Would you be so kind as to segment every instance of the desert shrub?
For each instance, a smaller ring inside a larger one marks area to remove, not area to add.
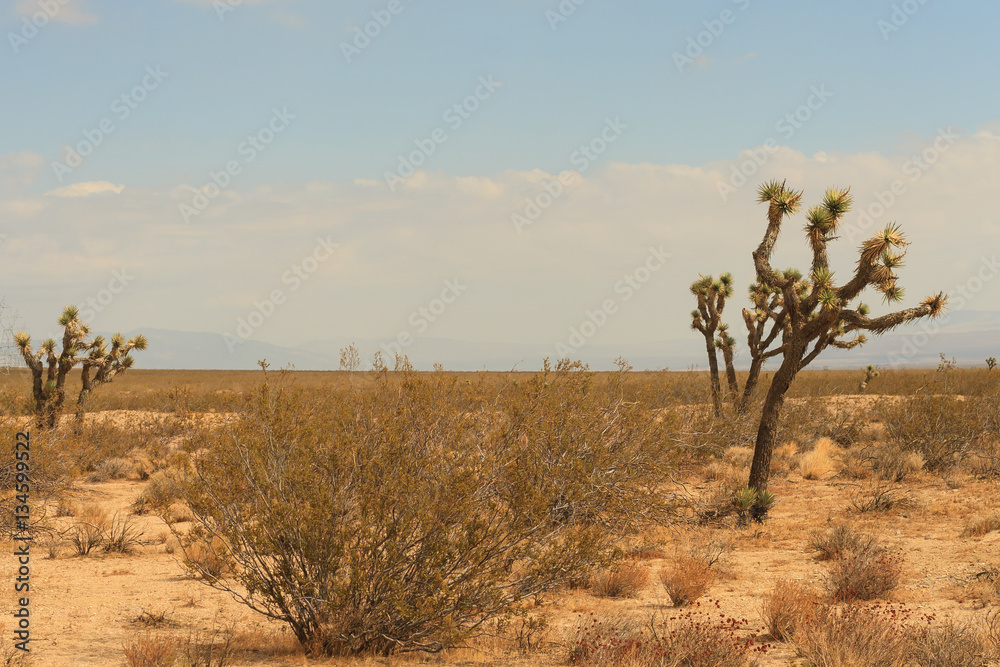
[[[761,616],[770,635],[777,641],[789,641],[798,627],[812,614],[821,601],[817,593],[804,585],[787,581],[778,581],[771,592],[765,596],[761,609]]]
[[[908,653],[912,663],[924,667],[988,667],[991,663],[992,648],[981,633],[979,628],[971,624],[963,624],[948,620],[942,624],[919,630],[913,633],[912,647]]]
[[[135,463],[123,458],[111,458],[98,463],[93,471],[87,475],[86,481],[90,483],[101,483],[112,480],[126,479],[132,476],[135,472]]]
[[[196,521],[186,544],[220,540],[219,557],[233,574],[226,580],[202,570],[203,582],[238,594],[248,607],[287,624],[307,651],[332,655],[442,649],[472,636],[489,620],[516,612],[523,602],[611,563],[616,539],[654,520],[666,520],[670,506],[659,489],[673,455],[670,441],[643,406],[623,401],[615,387],[598,392],[582,366],[563,362],[527,380],[494,390],[481,382],[463,384],[453,375],[417,376],[403,363],[396,373],[376,363],[371,389],[334,395],[272,385],[272,374],[249,396],[241,419],[222,432],[203,436],[210,454],[193,458],[194,473],[181,486]]]
[[[162,512],[166,510],[181,497],[181,488],[177,481],[166,471],[161,470],[151,475],[142,491],[133,503],[132,508],[133,513],[140,515],[151,511]]]
[[[69,534],[70,541],[77,555],[82,556],[87,556],[96,548],[104,544],[105,535],[109,525],[107,514],[101,507],[95,504],[87,504],[81,511],[77,521],[71,528]]]
[[[863,551],[867,551],[878,548],[877,542],[873,536],[862,534],[856,531],[847,524],[840,523],[836,525],[827,531],[817,531],[811,534],[808,545],[811,550],[817,553],[816,558],[820,560],[832,560],[841,558],[850,553],[855,553]]]
[[[603,570],[591,576],[589,583],[589,591],[597,597],[610,597],[615,598],[634,597],[645,587],[649,580],[649,569],[643,566],[625,563],[612,568]]]
[[[840,607],[819,606],[814,613],[805,618],[802,627],[794,633],[793,638],[799,656],[805,658],[807,664],[817,667],[882,667],[888,665],[918,665],[922,667],[988,667],[999,655],[997,651],[1000,643],[994,640],[992,626],[996,623],[989,615],[979,624],[961,624],[950,621],[935,626],[933,615],[925,615],[913,620],[911,611],[903,605],[877,604],[869,606],[853,604]]]
[[[123,650],[126,667],[172,667],[176,661],[176,644],[174,640],[162,634],[147,631],[140,633],[136,632],[127,636],[123,644]]]
[[[831,599],[840,602],[860,600],[871,600],[888,596],[899,585],[902,569],[902,558],[883,548],[875,546],[847,553],[842,557],[831,562],[827,585]]]
[[[901,606],[885,605],[864,606],[860,605],[847,605],[839,608],[823,606],[815,607],[814,613],[805,619],[793,635],[793,639],[798,655],[813,667],[884,667],[890,665],[905,665],[912,650],[911,636],[901,619],[908,615]]]
[[[904,450],[918,452],[925,460],[927,469],[934,471],[952,466],[965,458],[984,434],[991,427],[986,418],[987,402],[980,398],[961,397],[921,393],[907,399],[885,406],[882,420],[885,425],[888,443]]]
[[[753,456],[753,448],[745,446],[735,446],[726,449],[723,455],[723,460],[728,463],[739,469],[749,469]]]
[[[104,551],[108,553],[131,554],[147,542],[143,540],[144,532],[137,527],[132,517],[127,515],[121,516],[117,512],[104,529],[101,536],[101,545]]]
[[[849,502],[852,508],[860,513],[879,512],[885,512],[897,509],[912,507],[916,502],[905,488],[899,487],[893,482],[877,479],[870,483],[862,484],[849,493]]]
[[[640,665],[654,667],[746,667],[757,664],[756,655],[765,654],[770,647],[766,644],[758,644],[746,633],[748,621],[701,610],[690,610],[681,614],[664,618],[654,618],[645,623],[626,617],[600,618],[594,615],[578,624],[569,642],[569,660],[571,664],[593,667],[632,667]]]
[[[837,449],[836,444],[828,438],[821,438],[816,441],[812,450],[803,454],[800,460],[800,472],[804,478],[813,480],[824,479],[832,475],[835,469],[835,464],[833,458]]]
[[[971,519],[964,528],[961,534],[962,537],[980,537],[993,531],[1000,530],[1000,512],[994,512],[987,515]]]
[[[704,594],[715,579],[715,574],[707,564],[701,559],[686,555],[675,558],[672,564],[660,570],[659,578],[674,607],[686,606],[696,601]]]
[[[921,471],[925,464],[922,454],[918,451],[908,451],[892,445],[873,447],[869,453],[873,471],[880,479],[896,483],[901,482]]]

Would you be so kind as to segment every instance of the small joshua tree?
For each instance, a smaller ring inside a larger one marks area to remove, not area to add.
[[[713,409],[716,416],[721,416],[721,389],[718,366],[716,333],[720,331],[720,322],[727,298],[731,297],[733,292],[732,286],[733,278],[731,274],[725,273],[716,281],[710,276],[703,276],[691,285],[690,290],[697,298],[697,309],[692,312],[692,328],[701,332],[705,339],[709,365]],[[720,338],[729,339],[725,329],[721,329]],[[732,378],[735,382],[735,373]]]
[[[770,384],[758,429],[748,486],[758,491],[766,490],[772,454],[784,399],[796,375],[829,346],[848,350],[867,341],[862,331],[879,335],[909,321],[928,316],[937,317],[944,311],[946,296],[942,293],[927,298],[918,306],[871,319],[866,304],[849,307],[868,287],[875,287],[889,304],[902,301],[903,293],[894,270],[902,265],[907,242],[898,225],[891,224],[861,245],[855,270],[849,280],[838,286],[829,265],[827,250],[852,202],[848,189],[829,189],[821,204],[808,211],[805,231],[812,250],[812,266],[807,278],[795,271],[774,271],[770,262],[783,219],[799,210],[802,194],[772,180],[759,188],[759,202],[768,204],[768,225],[761,243],[753,253],[757,282],[771,294],[780,292],[781,300],[771,318],[783,317],[781,345],[773,351],[783,359]],[[767,513],[767,508],[758,502],[753,509],[755,519]],[[844,337],[855,332],[859,334],[849,341]]]
[[[65,403],[66,393],[65,383],[69,372],[78,364],[83,364],[82,388],[77,400],[76,420],[82,420],[85,402],[91,391],[101,384],[111,382],[114,377],[132,366],[134,360],[128,355],[132,349],[145,350],[148,343],[142,335],[126,340],[119,333],[113,337],[111,350],[107,349],[104,338],[99,336],[90,342],[86,341],[90,329],[80,321],[78,309],[73,306],[67,306],[57,322],[63,327],[62,351],[56,356],[56,341],[50,338],[44,341],[36,352],[31,348],[31,336],[24,332],[18,332],[14,339],[18,350],[32,374],[36,421],[38,428],[54,428]]]
[[[866,369],[866,375],[859,385],[859,393],[865,393],[869,384],[875,377],[879,376],[880,372],[873,365],[869,364]]]
[[[989,371],[991,371],[995,369],[997,362],[995,357],[990,357],[986,359],[986,363]]]

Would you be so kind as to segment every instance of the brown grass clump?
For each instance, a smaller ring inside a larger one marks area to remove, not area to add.
[[[589,582],[589,589],[592,594],[599,597],[628,598],[635,597],[648,584],[650,572],[647,567],[635,564],[624,564],[615,568],[604,570],[592,576]]]
[[[877,479],[872,482],[861,485],[849,494],[849,501],[853,509],[861,513],[878,512],[886,512],[895,509],[902,509],[914,506],[915,502],[913,498],[906,489],[886,480]]]
[[[1000,530],[1000,512],[993,512],[992,514],[972,519],[967,523],[961,534],[961,537],[981,537],[993,531]]]
[[[848,552],[843,557],[833,561],[827,583],[831,599],[838,602],[847,602],[859,600],[871,600],[886,597],[899,585],[902,569],[902,558],[882,548],[873,546],[856,552]]]
[[[911,649],[909,635],[899,621],[906,612],[897,606],[870,606],[849,605],[838,608],[824,606],[817,607],[815,613],[805,621],[794,635],[794,642],[798,655],[816,667],[883,667],[891,665],[905,665]]]
[[[835,463],[833,457],[839,449],[833,441],[825,437],[821,437],[816,442],[812,450],[803,454],[800,459],[799,470],[804,479],[814,480],[829,478],[835,471]]]
[[[133,633],[128,636],[123,645],[123,650],[126,667],[170,667],[175,664],[177,658],[175,641],[167,636],[147,631],[143,633]]]
[[[689,667],[748,667],[758,664],[754,654],[765,654],[770,647],[766,644],[756,644],[754,638],[746,636],[748,621],[699,610],[691,610],[679,615],[662,619],[654,618],[643,624],[634,618],[624,617],[599,618],[593,615],[579,624],[569,642],[569,660],[571,664],[589,667]]]
[[[913,621],[911,611],[904,606],[879,604],[868,606],[852,604],[841,607],[820,606],[794,635],[794,642],[799,656],[815,667],[882,667],[888,665],[919,665],[923,667],[987,667],[1000,653],[1000,613],[987,615],[979,626],[949,622],[934,626],[935,617],[927,614]]]
[[[715,575],[702,559],[686,555],[677,558],[673,564],[660,570],[659,578],[674,607],[686,606],[699,599],[707,590],[715,579]]]
[[[814,532],[811,536],[807,546],[816,553],[816,559],[822,561],[838,559],[844,557],[847,553],[865,551],[876,548],[876,542],[874,537],[859,533],[847,524],[837,524],[827,532]]]
[[[768,595],[764,599],[761,611],[761,615],[770,634],[776,641],[789,641],[804,619],[810,616],[821,602],[819,595],[807,586],[789,581],[779,581]]]

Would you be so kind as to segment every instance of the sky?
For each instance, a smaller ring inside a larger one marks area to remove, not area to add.
[[[428,339],[545,346],[555,356],[587,357],[587,349],[683,340],[699,349],[688,315],[694,304],[687,286],[701,274],[734,273],[738,291],[727,317],[736,326],[766,218],[754,190],[773,177],[805,191],[806,206],[819,202],[828,186],[850,187],[856,201],[831,257],[840,278],[850,276],[858,244],[891,221],[900,222],[912,243],[901,278],[908,306],[939,290],[963,311],[1000,311],[996,256],[1000,239],[1000,109],[995,32],[1000,10],[995,2],[723,0],[700,2],[568,0],[393,0],[320,2],[316,0],[5,0],[0,5],[0,269],[4,298],[23,328],[38,339],[58,333],[55,320],[66,305],[76,304],[95,331],[163,329],[224,334],[231,350],[250,340],[287,346],[353,339],[396,341],[404,354]],[[809,258],[800,215],[786,222],[774,260],[780,266],[806,266]],[[874,313],[888,312],[877,293],[869,295]]]

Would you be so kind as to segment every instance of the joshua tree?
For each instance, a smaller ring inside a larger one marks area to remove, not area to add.
[[[721,390],[718,367],[716,332],[720,330],[720,322],[727,298],[731,297],[733,292],[732,286],[733,278],[731,274],[725,273],[716,281],[710,276],[703,276],[691,285],[690,290],[697,298],[697,309],[692,312],[692,328],[701,332],[705,339],[709,364],[713,409],[716,416],[721,416]],[[721,337],[728,338],[728,334],[722,329]]]
[[[986,359],[986,363],[988,367],[988,371],[993,371],[997,364],[996,358],[994,357],[990,357]]]
[[[83,363],[82,388],[77,400],[77,419],[82,420],[85,401],[90,392],[101,384],[111,382],[115,375],[122,373],[133,365],[133,359],[128,355],[132,349],[145,350],[148,342],[142,335],[126,340],[118,333],[112,339],[112,349],[108,352],[103,336],[87,342],[89,327],[80,322],[78,308],[68,305],[58,320],[59,325],[63,327],[62,352],[56,356],[56,341],[51,338],[43,341],[37,352],[32,350],[30,335],[19,331],[14,339],[20,353],[32,373],[36,420],[38,428],[54,428],[66,398],[65,382],[69,372],[78,364]],[[77,356],[81,353],[89,353],[85,356]]]
[[[879,335],[903,323],[926,316],[937,317],[943,312],[946,298],[943,292],[925,299],[920,306],[873,318],[868,317],[869,309],[863,302],[852,308],[850,304],[869,286],[877,289],[889,304],[901,301],[904,293],[893,270],[902,265],[907,243],[898,225],[892,224],[861,245],[856,268],[848,281],[838,286],[830,269],[827,249],[852,201],[848,189],[829,189],[821,204],[808,211],[805,231],[812,250],[812,264],[808,278],[795,271],[775,272],[770,263],[783,218],[799,210],[802,194],[774,180],[759,187],[759,202],[768,204],[768,225],[762,241],[753,253],[757,282],[771,294],[781,293],[781,301],[772,317],[785,317],[781,330],[781,345],[773,351],[782,357],[781,365],[772,378],[759,425],[748,485],[759,492],[767,488],[771,458],[785,396],[797,374],[830,345],[847,350],[866,342],[864,331]],[[760,519],[767,511],[759,502],[755,507],[754,518]],[[844,337],[855,332],[859,334],[849,341]]]
[[[875,366],[869,364],[866,369],[866,376],[859,384],[859,393],[865,393],[870,382],[876,377],[880,375],[880,373]]]

